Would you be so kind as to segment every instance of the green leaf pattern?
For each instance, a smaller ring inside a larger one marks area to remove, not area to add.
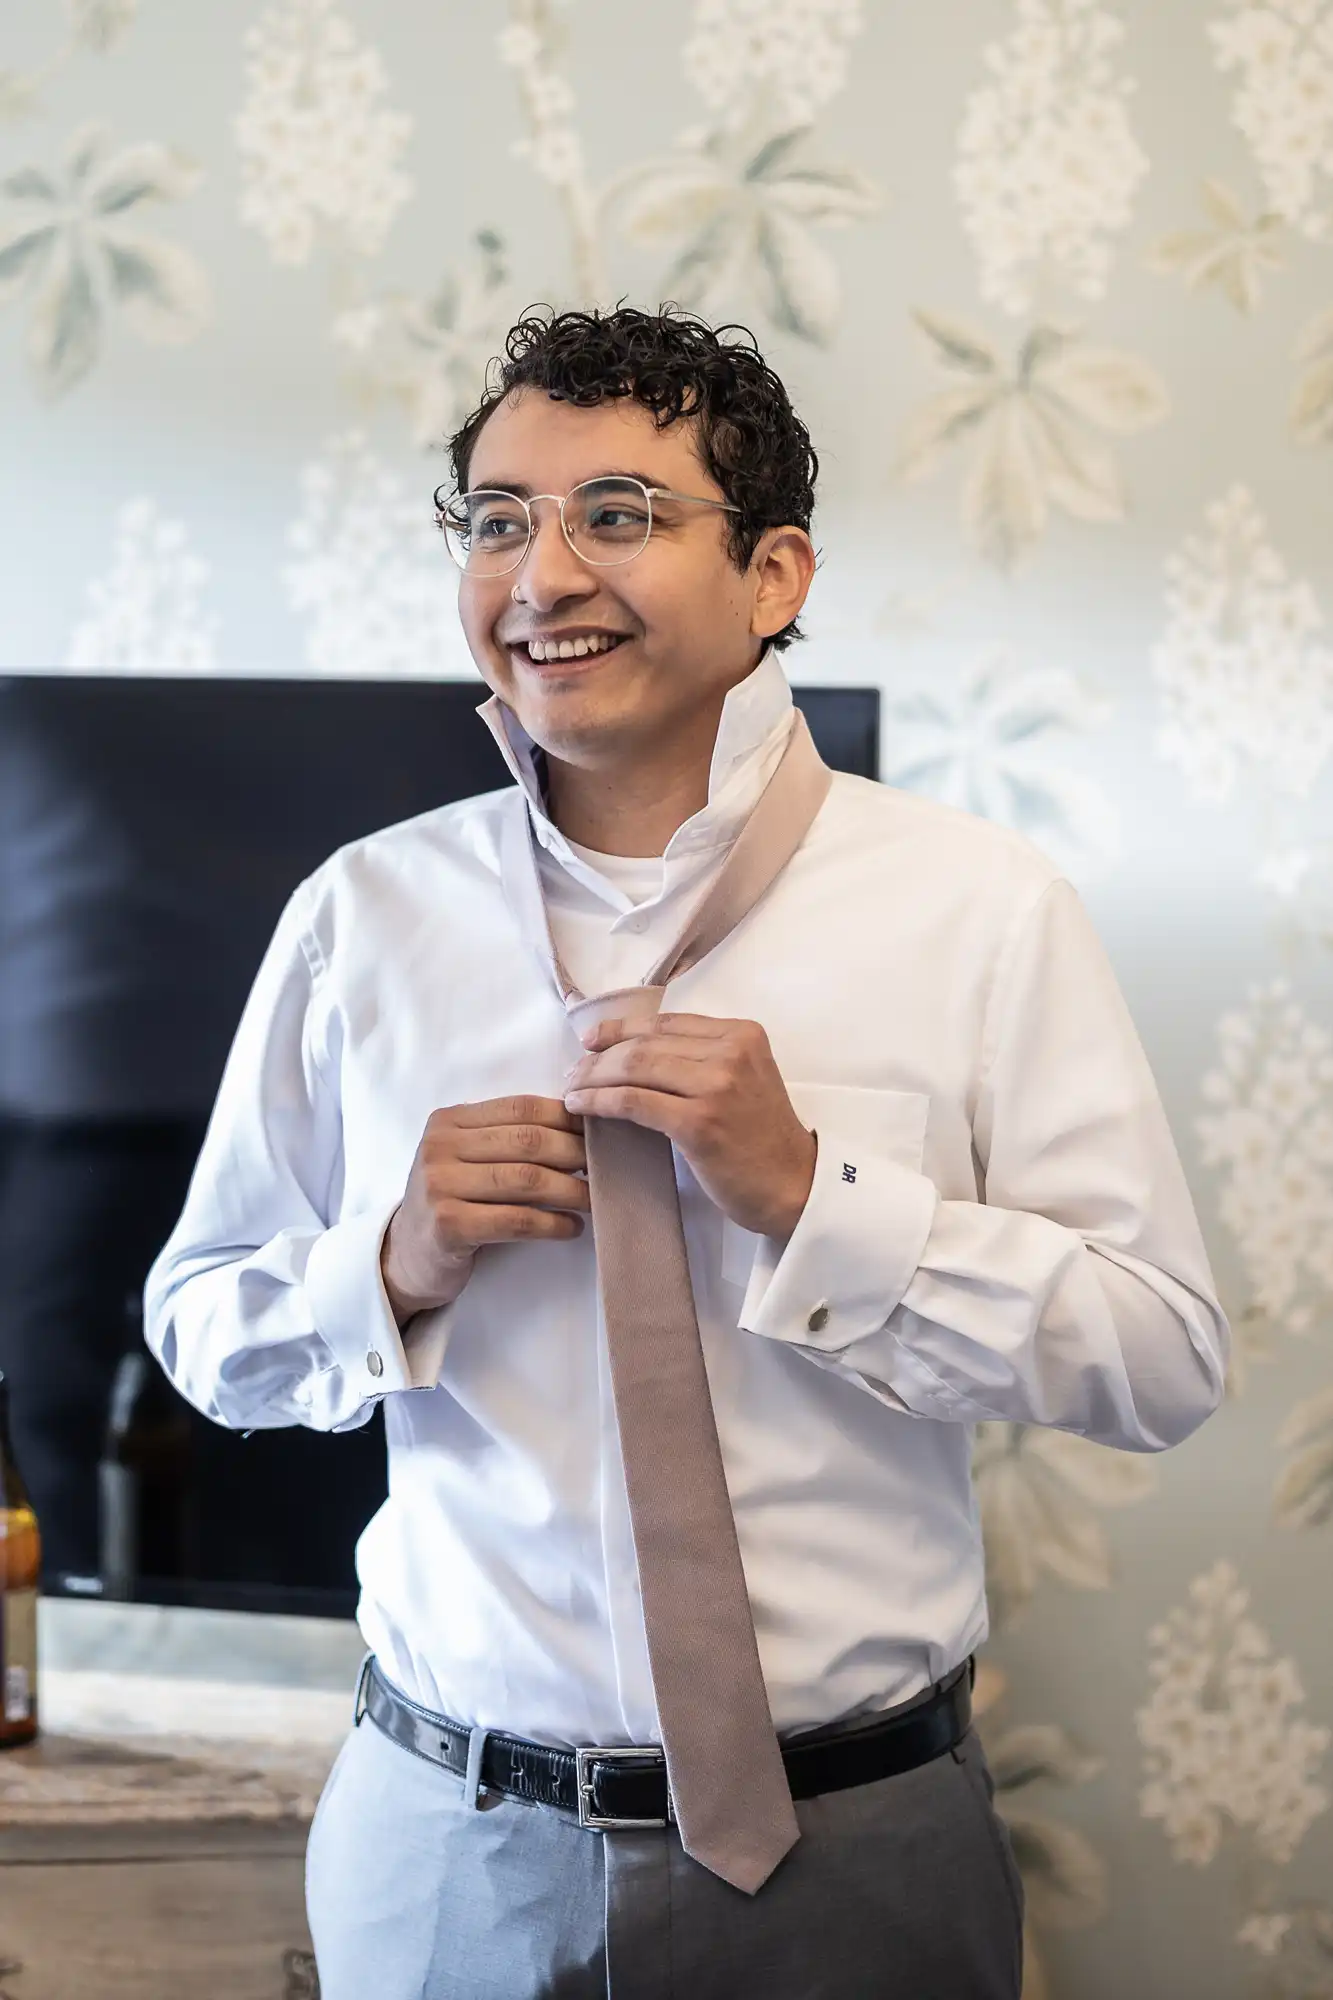
[[[197,185],[200,169],[183,155],[157,141],[115,148],[102,127],[80,127],[68,144],[63,175],[27,165],[8,174],[0,184],[7,218],[0,222],[0,303],[26,291],[33,303],[28,336],[28,356],[38,384],[51,395],[64,394],[90,372],[102,351],[108,322],[118,315],[143,338],[156,343],[192,341],[212,315],[211,287],[203,266],[192,253],[141,227],[138,212],[146,205],[183,199]]]
[[[1127,502],[1118,467],[1103,438],[1129,435],[1161,423],[1168,411],[1167,391],[1151,364],[1127,352],[1087,342],[1074,326],[1042,322],[1029,329],[1010,362],[981,332],[929,310],[915,312],[928,354],[945,383],[911,415],[900,440],[899,470],[908,482],[928,476],[955,444],[964,444],[970,456],[962,493],[962,524],[981,556],[1008,571],[1032,553],[1045,532],[1053,507],[1082,522],[1103,523],[1122,520]]]

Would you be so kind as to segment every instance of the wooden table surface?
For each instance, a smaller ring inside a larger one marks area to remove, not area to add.
[[[304,1914],[303,1857],[310,1816],[337,1746],[333,1740],[283,1742],[239,1734],[233,1729],[221,1738],[166,1731],[149,1734],[82,1732],[64,1720],[32,1745],[0,1755],[0,2000],[310,2000],[318,1991]]]

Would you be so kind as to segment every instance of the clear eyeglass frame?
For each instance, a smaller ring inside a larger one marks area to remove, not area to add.
[[[653,530],[653,498],[694,503],[737,513],[744,511],[733,503],[647,484],[630,475],[601,475],[580,483],[566,494],[537,494],[528,499],[503,489],[475,488],[464,495],[443,484],[437,487],[433,496],[437,522],[443,533],[451,557],[465,574],[495,577],[512,573],[525,561],[535,530],[532,508],[537,500],[552,499],[558,501],[561,525],[567,544],[581,560],[593,567],[618,566],[635,558],[647,545]],[[642,541],[627,553],[602,560],[587,553],[574,539],[565,510],[568,502],[591,487],[633,488],[643,495],[647,518]],[[511,561],[472,568],[461,534],[457,506],[463,501],[475,499],[484,494],[521,506],[527,518],[527,536]]]

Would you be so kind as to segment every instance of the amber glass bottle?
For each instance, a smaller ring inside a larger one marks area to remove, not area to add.
[[[0,1750],[31,1742],[37,1734],[37,1642],[36,1619],[40,1561],[40,1541],[37,1520],[18,1469],[9,1433],[8,1384],[0,1372]]]

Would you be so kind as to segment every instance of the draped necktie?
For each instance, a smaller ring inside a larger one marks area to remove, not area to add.
[[[754,1894],[800,1836],[768,1702],[710,1394],[689,1271],[671,1142],[665,1135],[626,1120],[586,1115],[584,1132],[593,1234],[616,1418],[642,1602],[646,1642],[674,1816],[685,1852],[739,1889]],[[575,986],[559,957],[543,902],[552,971],[576,1033],[609,1016],[640,1023],[657,1017],[669,979],[695,967],[753,908],[799,847],[825,799],[832,780],[798,709],[782,757],[712,882],[674,943],[640,984],[588,997]]]

